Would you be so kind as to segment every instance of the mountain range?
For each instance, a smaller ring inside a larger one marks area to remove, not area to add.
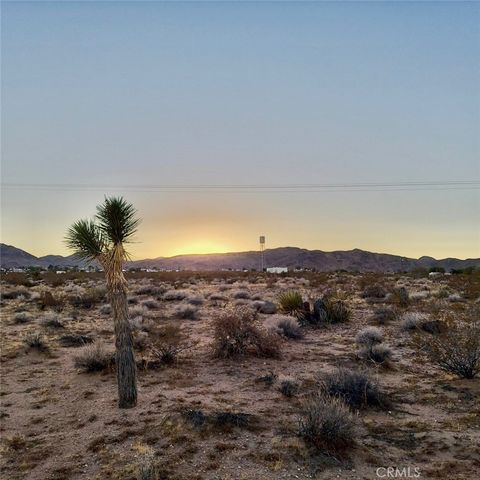
[[[470,267],[480,267],[480,259],[467,259],[463,260],[454,258],[437,259],[425,256],[417,259],[387,254],[370,252],[357,249],[342,251],[325,252],[320,250],[310,250],[294,247],[281,247],[265,250],[265,266],[270,267],[296,267],[312,269],[319,271],[330,271],[341,270],[366,272],[407,271],[418,268],[427,268],[440,267],[448,271],[452,269],[460,269]],[[258,251],[211,254],[192,254],[131,261],[127,263],[127,267],[164,269],[169,270],[195,270],[200,271],[230,269],[259,269],[261,264],[261,257]],[[49,255],[41,257],[37,257],[16,247],[0,243],[0,263],[3,268],[28,267],[38,266],[46,268],[50,265],[61,267],[86,266],[85,262],[72,256]]]

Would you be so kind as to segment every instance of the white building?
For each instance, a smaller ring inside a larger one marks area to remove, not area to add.
[[[267,273],[276,273],[274,274],[287,273],[288,271],[288,267],[269,267],[266,269]]]

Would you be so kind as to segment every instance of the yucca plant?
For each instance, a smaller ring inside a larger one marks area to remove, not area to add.
[[[280,306],[282,312],[294,315],[296,315],[303,311],[304,306],[302,297],[300,293],[294,290],[290,290],[283,292],[279,295],[278,299]]]
[[[80,220],[74,223],[68,230],[66,237],[67,246],[74,251],[76,257],[89,261],[96,261],[104,268],[109,299],[113,314],[116,351],[116,365],[119,399],[118,403],[120,408],[130,408],[135,406],[137,402],[136,369],[131,328],[128,318],[127,283],[122,269],[124,261],[129,257],[123,245],[130,242],[137,229],[140,221],[137,217],[135,208],[121,197],[106,197],[103,203],[97,207],[97,212],[94,218],[90,220]]]

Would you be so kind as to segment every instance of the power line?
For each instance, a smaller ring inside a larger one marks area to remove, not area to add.
[[[354,192],[385,191],[452,190],[467,190],[478,189],[480,185],[480,180],[461,180],[457,181],[420,181],[398,182],[368,182],[346,183],[321,183],[299,184],[176,184],[94,184],[68,183],[1,183],[2,188],[12,189],[43,190],[55,190],[66,191],[70,190],[89,191],[121,190],[125,191],[153,193],[158,192],[176,192],[189,193],[211,191],[231,191],[247,193],[271,193],[275,192],[286,193],[305,193],[350,191]]]

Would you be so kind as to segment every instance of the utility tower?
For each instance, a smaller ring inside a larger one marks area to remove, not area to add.
[[[260,236],[259,239],[260,244],[261,262],[261,271],[263,272],[265,268],[265,236]]]

